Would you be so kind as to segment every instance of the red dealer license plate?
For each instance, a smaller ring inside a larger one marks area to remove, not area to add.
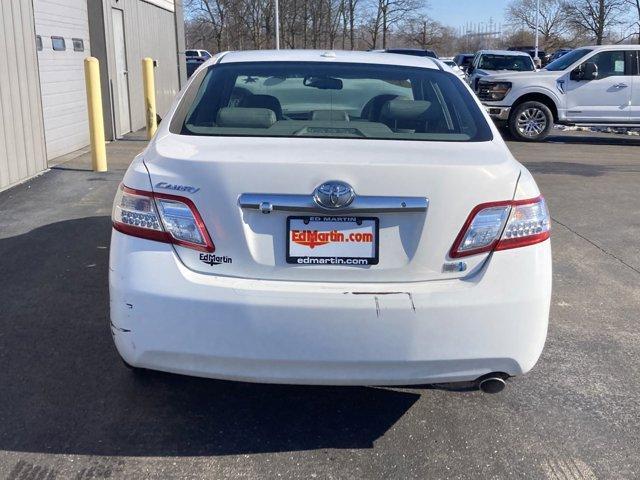
[[[378,243],[379,218],[368,217],[292,216],[287,218],[287,263],[306,265],[374,265],[378,263],[379,248]]]

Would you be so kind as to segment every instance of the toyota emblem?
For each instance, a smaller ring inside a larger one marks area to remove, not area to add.
[[[344,208],[351,204],[355,197],[355,193],[352,187],[348,183],[337,181],[328,181],[317,187],[314,193],[314,200],[321,207],[329,209],[337,209]]]

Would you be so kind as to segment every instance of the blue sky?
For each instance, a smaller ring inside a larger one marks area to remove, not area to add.
[[[487,23],[491,17],[494,23],[504,23],[504,11],[509,0],[428,0],[429,9],[428,14],[433,18],[448,26],[457,27],[463,26],[468,22],[478,23],[483,22]]]

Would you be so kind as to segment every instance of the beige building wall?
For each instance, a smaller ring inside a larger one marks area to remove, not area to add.
[[[33,176],[47,168],[42,109],[36,49],[33,6],[31,1],[19,0],[0,0],[0,191]]]

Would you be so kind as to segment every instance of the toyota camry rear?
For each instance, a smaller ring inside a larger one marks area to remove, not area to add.
[[[214,378],[277,383],[326,384],[417,384],[505,378],[530,371],[540,356],[546,336],[551,290],[550,220],[545,201],[528,171],[514,159],[468,87],[438,62],[399,55],[359,52],[280,51],[222,53],[201,66],[178,97],[149,145],[130,165],[114,201],[110,269],[111,325],[118,352],[129,366]]]

